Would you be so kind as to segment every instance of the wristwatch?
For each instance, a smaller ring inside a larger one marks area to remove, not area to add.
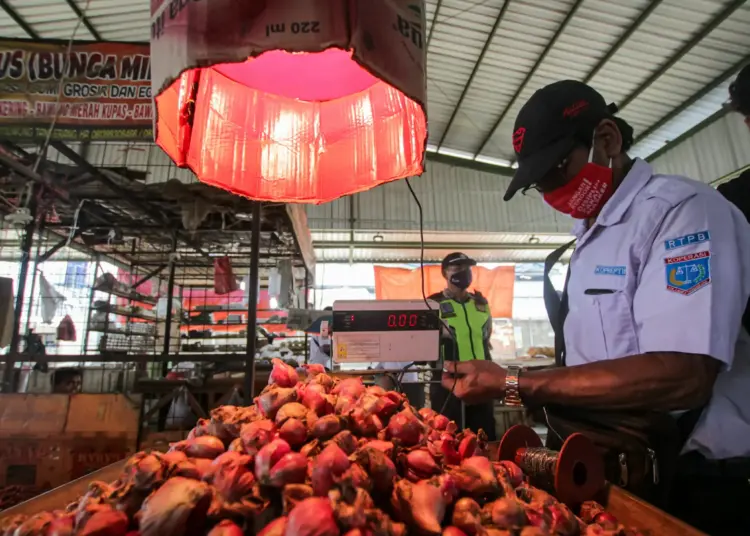
[[[519,381],[519,377],[521,370],[521,368],[517,366],[510,366],[506,368],[505,394],[503,402],[504,406],[513,406],[517,407],[524,406],[520,396]]]

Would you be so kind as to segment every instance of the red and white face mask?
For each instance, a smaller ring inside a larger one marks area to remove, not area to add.
[[[543,194],[544,200],[553,208],[576,219],[587,219],[597,216],[613,192],[613,172],[610,159],[609,166],[602,166],[593,162],[593,142],[589,155],[588,163],[583,166],[579,173],[563,186]]]

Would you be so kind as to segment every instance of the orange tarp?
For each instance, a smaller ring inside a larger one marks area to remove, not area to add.
[[[513,299],[515,275],[515,268],[511,266],[503,266],[492,269],[476,266],[472,268],[473,282],[470,290],[480,292],[488,300],[493,318],[512,318]],[[413,270],[379,266],[375,266],[375,288],[376,298],[380,300],[417,299],[422,299],[422,280],[419,268]],[[425,266],[425,295],[429,296],[434,293],[442,291],[447,286],[439,265]]]

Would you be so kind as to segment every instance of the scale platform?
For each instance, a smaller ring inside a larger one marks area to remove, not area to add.
[[[333,361],[340,364],[349,363],[436,361],[439,356],[440,328],[439,303],[428,299],[429,306],[424,300],[336,300],[333,305],[333,318],[331,327],[333,344],[332,355]]]

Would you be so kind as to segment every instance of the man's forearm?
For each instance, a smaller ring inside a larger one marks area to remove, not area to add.
[[[646,354],[576,366],[524,372],[520,378],[521,397],[525,404],[531,407],[553,404],[613,410],[648,409],[664,411],[688,409],[701,406],[708,401],[719,366],[719,362],[709,357],[689,354],[661,353]]]

